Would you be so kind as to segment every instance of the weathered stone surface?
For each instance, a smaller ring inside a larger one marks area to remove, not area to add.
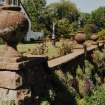
[[[83,44],[84,41],[85,43],[86,37],[86,36],[84,32],[78,32],[75,37],[75,40],[78,42],[76,43]]]
[[[19,40],[24,37],[24,36],[27,32],[28,28],[28,21],[26,17],[25,17],[23,13],[20,12],[15,10],[15,11],[12,9],[19,8],[20,10],[20,7],[12,7],[11,9],[11,5],[9,8],[9,5],[7,10],[5,10],[6,6],[3,8],[2,6],[0,13],[0,36],[2,36],[5,41],[12,42],[14,43],[11,44],[14,44],[18,42],[17,41],[21,41]],[[10,29],[10,31],[5,29],[8,29],[6,28]],[[17,30],[18,28],[18,32]],[[16,41],[15,43],[14,41],[15,41]]]
[[[15,100],[17,95],[17,91],[16,90],[12,90],[0,88],[0,101],[6,101],[11,100]]]
[[[29,61],[24,61],[22,62],[12,63],[4,62],[0,62],[0,72],[1,70],[12,71],[17,71],[24,68],[25,66]]]
[[[29,105],[33,105],[30,103],[32,103],[31,92],[31,90],[27,88],[27,89],[13,90],[6,89],[0,88],[0,102],[5,102],[3,103],[8,102],[10,103],[12,101],[13,103],[13,100],[15,104],[18,105],[27,105],[25,104]]]
[[[9,57],[1,57],[2,55],[0,57],[0,62],[13,63],[21,62],[27,60],[27,57],[11,57],[13,58]]]
[[[0,67],[0,100],[4,100],[2,101],[7,102],[13,100],[15,101],[16,105],[35,105],[33,101],[35,97],[40,96],[42,95],[40,94],[46,94],[45,88],[47,91],[47,86],[45,86],[47,78],[47,74],[46,73],[48,68],[47,62],[47,58],[45,57],[33,56],[31,57],[30,57],[21,62],[10,63],[8,62],[7,64],[5,63],[4,68]],[[11,65],[10,66],[5,66],[6,65]],[[19,66],[20,65],[18,64],[22,65],[23,66]],[[16,72],[16,68],[18,68],[17,70]],[[3,64],[3,62],[0,63]],[[15,65],[19,65],[17,66]]]
[[[6,71],[0,71],[0,87],[2,88],[15,89],[21,86],[22,86],[22,77],[18,74],[16,72]]]

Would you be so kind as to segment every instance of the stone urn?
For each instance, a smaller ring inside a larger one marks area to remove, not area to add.
[[[7,57],[20,57],[21,55],[17,50],[17,45],[21,39],[23,39],[27,32],[29,24],[27,19],[21,11],[21,9],[18,5],[17,7],[15,6],[1,6],[0,9],[0,36],[4,41],[6,45],[6,47],[3,54],[2,55],[2,56]]]
[[[91,40],[96,41],[98,40],[98,36],[95,34],[94,33],[91,37]]]
[[[83,44],[85,42],[86,38],[86,34],[83,32],[82,31],[78,32],[75,36],[75,39],[78,44]]]

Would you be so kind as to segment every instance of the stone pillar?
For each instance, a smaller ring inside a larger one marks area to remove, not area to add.
[[[9,62],[3,62],[1,56],[0,61],[0,103],[10,103],[12,104],[13,103],[17,105],[34,105],[35,103],[34,97],[38,95],[39,95],[39,93],[37,94],[35,95],[35,91],[37,92],[37,90],[36,90],[34,90],[39,88],[41,91],[41,87],[43,90],[43,86],[39,87],[38,84],[39,83],[41,83],[41,81],[47,79],[47,77],[45,71],[47,70],[46,66],[47,62],[47,59],[44,57],[31,57],[25,58],[25,57],[21,59],[19,58],[4,58],[9,60]]]
[[[20,41],[26,34],[27,33],[29,24],[27,19],[21,11],[20,13],[21,8],[16,6],[7,6],[10,4],[11,0],[6,0],[7,5],[4,6],[0,8],[1,9],[0,18],[0,37],[4,40],[6,48],[0,52],[0,103],[1,103],[0,105],[15,105],[13,104],[20,105],[36,105],[35,102],[35,97],[40,96],[42,95],[40,94],[44,94],[46,88],[45,88],[44,84],[47,79],[46,70],[47,72],[47,59],[44,58],[46,57],[25,57],[18,52],[17,50],[17,46]]]
[[[23,70],[24,72],[25,65],[27,61],[25,61],[19,58],[4,58],[4,57],[2,58],[1,56],[0,61],[0,101],[3,103],[9,102],[9,103],[13,102],[17,104],[18,105],[19,101],[19,100],[24,99],[27,95],[27,97],[31,98],[31,89],[30,91],[29,87],[25,87],[23,86],[24,84],[24,78],[23,74],[24,76]],[[16,61],[20,60],[19,61],[19,62]],[[5,59],[6,61],[3,60]],[[20,96],[21,93],[21,98]]]

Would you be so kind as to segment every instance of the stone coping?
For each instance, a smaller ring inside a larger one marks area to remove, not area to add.
[[[25,68],[27,64],[28,65],[31,65],[32,61],[34,64],[45,62],[47,62],[47,60],[48,58],[44,56],[39,56],[41,55],[37,56],[25,56],[27,57],[23,58],[23,62],[21,58],[19,59],[20,58],[4,58],[8,60],[3,61],[2,59],[5,59],[1,57],[0,56],[0,61],[1,59],[0,64],[0,71],[18,71]],[[17,61],[17,59],[21,60],[19,61]]]
[[[74,59],[75,59],[81,55],[85,54],[84,53],[84,49],[75,49],[72,51],[74,52],[67,55],[61,57],[51,60],[48,61],[48,64],[49,68],[57,67],[58,66],[62,64],[64,64]],[[97,45],[91,45],[91,46],[87,48],[88,53],[89,52],[97,48]],[[102,47],[103,45],[104,44],[99,44],[99,47]]]

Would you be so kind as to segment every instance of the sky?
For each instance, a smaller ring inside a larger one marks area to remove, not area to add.
[[[77,8],[82,12],[86,12],[89,13],[94,10],[101,6],[105,6],[105,0],[71,0],[72,2],[76,4]],[[48,5],[50,3],[56,2],[61,0],[47,0]]]

